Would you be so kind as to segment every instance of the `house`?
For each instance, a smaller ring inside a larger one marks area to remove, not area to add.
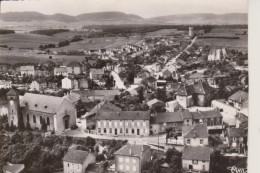
[[[29,75],[34,76],[35,75],[35,71],[34,66],[21,66],[20,69],[21,76],[31,76]]]
[[[103,76],[104,74],[104,70],[102,69],[97,69],[91,68],[90,71],[89,76],[90,74],[90,79],[96,80],[100,80]]]
[[[158,113],[154,115],[155,116],[151,118],[151,127],[150,129],[152,134],[157,134],[166,132],[167,127],[168,128],[172,128],[175,131],[180,131],[182,130],[182,126],[191,126],[193,122],[192,120],[193,118],[191,113],[187,110],[180,110],[176,112],[170,112]]]
[[[66,77],[62,79],[62,89],[78,89],[79,87],[78,81],[75,79],[70,77]]]
[[[182,136],[184,141],[184,145],[191,146],[195,146],[193,147],[200,146],[207,146],[208,144],[208,134],[207,125],[202,123],[198,124],[195,124],[191,126],[183,126],[182,129]]]
[[[164,71],[163,72],[163,78],[166,79],[170,77],[172,77],[172,73],[167,69]]]
[[[115,111],[116,112],[98,112],[96,118],[96,130],[97,134],[102,135],[115,136],[119,135],[120,136],[149,136],[150,130],[149,132],[150,124],[150,112],[148,111],[123,111],[119,112]]]
[[[29,93],[25,93],[24,97],[19,98],[19,91],[13,88],[7,93],[8,105],[8,120],[9,124],[13,124],[14,126],[18,126],[19,121],[23,122],[25,127],[28,122],[32,128],[36,128],[41,129],[44,120],[47,125],[47,130],[57,132],[61,132],[69,128],[76,123],[76,112],[74,107],[66,98],[52,96]]]
[[[175,94],[176,96],[176,100],[182,107],[186,108],[190,107],[194,105],[194,101],[193,97],[194,93],[194,89],[193,86],[189,85],[189,86],[185,84],[181,84],[179,87],[179,88]]]
[[[211,110],[209,111],[201,111],[191,112],[191,113],[193,117],[193,124],[203,123],[207,125],[208,131],[208,133],[222,133],[223,125],[223,117],[220,112],[219,110]]]
[[[3,168],[3,173],[20,173],[24,170],[25,166],[24,164],[14,164],[8,163],[4,165]]]
[[[199,82],[194,84],[193,86],[194,90],[194,105],[205,107],[206,105],[210,104],[210,102],[212,98],[213,94],[215,90],[211,87],[205,82],[203,82],[199,81]]]
[[[189,146],[185,146],[183,150],[182,158],[182,162],[183,172],[187,173],[188,172],[209,172],[210,166],[210,157],[212,150],[212,149],[205,147],[198,146],[196,147]]]
[[[54,70],[54,76],[60,76],[61,75],[65,77],[68,77],[68,71],[66,67],[55,67]]]
[[[114,69],[115,72],[119,74],[119,73],[124,72],[125,72],[128,67],[127,64],[118,64],[120,65],[116,65]]]
[[[166,104],[164,102],[155,98],[156,99],[153,99],[149,101],[146,103],[150,109],[153,109],[158,106],[163,106]]]
[[[88,81],[86,78],[83,78],[79,79],[79,88],[82,89],[88,89],[89,86]]]
[[[67,152],[63,158],[63,167],[64,173],[85,173],[85,172],[89,165],[94,163],[96,162],[96,158],[94,154],[87,151],[78,150],[74,150],[72,149]]]
[[[0,89],[4,88],[5,89],[13,87],[12,86],[12,82],[11,81],[1,80],[0,81]]]
[[[105,164],[108,162],[103,162],[99,163],[95,163],[89,164],[85,172],[86,173],[105,173]]]
[[[176,112],[181,109],[185,109],[175,100],[173,101],[166,102],[165,106],[166,105],[165,107],[166,111],[167,112]]]
[[[229,103],[232,103],[235,108],[240,109],[243,104],[247,101],[248,101],[248,93],[243,91],[238,91],[232,95],[228,98]]]
[[[246,131],[242,128],[238,128],[229,127],[226,131],[226,140],[229,147],[232,148],[236,149],[238,152],[239,153],[245,153],[245,152],[247,148],[247,135]]]
[[[81,118],[82,127],[85,129],[93,127],[94,124],[95,126],[96,120],[96,116],[98,112],[108,112],[121,111],[121,108],[118,107],[110,102],[111,101],[104,100],[99,103],[92,109],[88,112],[85,113]]]
[[[80,63],[76,61],[74,61],[70,62],[66,67],[68,72],[68,74],[73,74],[77,75],[82,73],[82,67]]]
[[[94,99],[101,100],[114,100],[114,98],[116,95],[120,95],[120,91],[118,90],[79,90],[75,91],[72,91],[80,95],[80,99],[82,102],[86,102],[90,100],[96,100]]]
[[[36,80],[32,81],[31,85],[30,86],[30,90],[34,91],[38,91],[39,92],[43,91],[47,88],[47,84],[45,80],[41,79]]]
[[[145,145],[131,145],[129,144],[124,146],[117,151],[115,153],[115,170],[118,172],[138,173],[141,173],[142,170],[146,168],[147,164],[151,161],[151,149],[149,146]]]

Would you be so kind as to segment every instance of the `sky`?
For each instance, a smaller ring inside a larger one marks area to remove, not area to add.
[[[119,11],[131,14],[135,14],[145,18],[168,15],[177,14],[200,13],[214,13],[218,14],[227,13],[248,13],[248,0],[2,0],[2,12],[8,12],[35,11],[40,12],[46,14],[50,14],[61,13],[71,15],[76,15],[84,13],[96,12],[111,11]]]

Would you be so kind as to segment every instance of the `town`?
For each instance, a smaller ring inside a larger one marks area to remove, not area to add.
[[[229,167],[247,168],[248,146],[248,57],[247,50],[241,50],[226,46],[215,46],[204,44],[208,37],[215,37],[208,34],[214,27],[200,27],[191,25],[185,26],[180,34],[159,36],[140,33],[140,40],[134,43],[125,43],[119,46],[71,51],[57,49],[52,45],[42,45],[36,50],[38,54],[45,56],[45,61],[31,61],[14,63],[0,62],[0,154],[0,167],[2,172],[51,173],[113,173],[121,172],[138,173],[158,173],[162,172],[177,173],[187,172],[191,173],[230,173]],[[75,60],[56,58],[61,54],[65,55],[72,54],[81,57]],[[86,31],[94,37],[103,32],[98,28]],[[242,28],[236,36],[247,36],[247,29]],[[13,48],[3,46],[0,50],[13,52]],[[86,39],[78,35],[79,40]]]

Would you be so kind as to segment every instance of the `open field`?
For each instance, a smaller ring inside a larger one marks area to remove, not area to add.
[[[224,47],[237,49],[245,51],[247,51],[248,47],[248,35],[241,35],[239,34],[243,34],[245,30],[247,33],[247,29],[243,29],[227,28],[215,28],[209,33],[205,35],[209,36],[234,37],[239,37],[239,39],[233,39],[215,38],[204,38],[198,39],[199,42],[204,45],[208,45],[212,47]]]

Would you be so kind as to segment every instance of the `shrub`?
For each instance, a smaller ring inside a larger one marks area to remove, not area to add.
[[[79,127],[75,124],[74,124],[70,127],[72,131],[73,130],[74,130],[78,128]]]

